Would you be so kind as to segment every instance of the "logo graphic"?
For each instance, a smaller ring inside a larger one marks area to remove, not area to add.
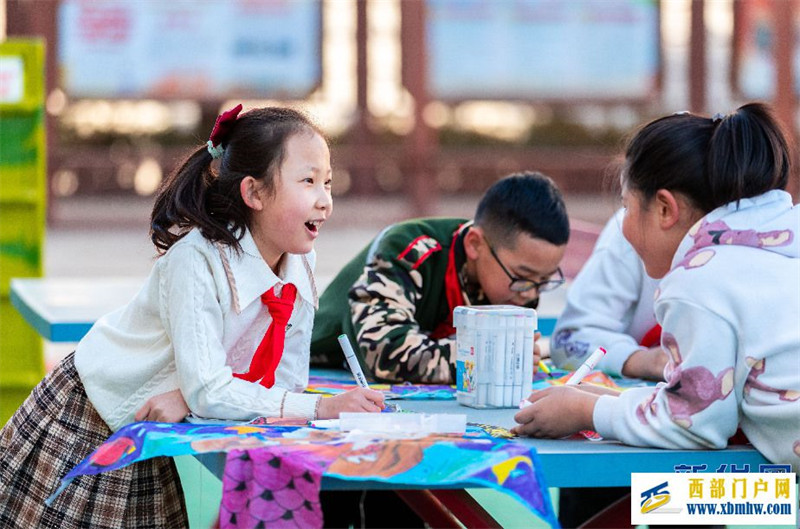
[[[667,489],[668,485],[668,481],[666,481],[658,485],[641,493],[641,513],[644,514],[651,512],[666,504],[670,501],[670,494]]]
[[[672,526],[716,524],[754,525],[760,527],[785,524],[795,527],[797,523],[797,505],[795,481],[795,474],[790,472],[751,472],[738,470],[731,472],[707,472],[631,473],[630,517],[633,525],[643,524],[653,526],[668,525]]]

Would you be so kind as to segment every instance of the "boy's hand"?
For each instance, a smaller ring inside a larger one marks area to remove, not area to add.
[[[622,370],[622,374],[627,377],[660,381],[664,381],[664,369],[668,360],[668,356],[659,345],[648,349],[641,349],[636,351],[630,355],[623,365]]]
[[[385,407],[383,393],[373,390],[359,387],[333,397],[322,397],[318,410],[317,419],[333,419],[338,418],[341,412],[381,412]]]
[[[513,418],[519,424],[510,430],[513,434],[524,436],[552,438],[561,438],[575,433],[582,430],[594,430],[592,415],[595,403],[599,396],[581,390],[575,387],[563,386],[555,386],[533,393],[527,398],[532,404],[519,411]]]
[[[190,411],[179,389],[177,389],[169,392],[157,395],[149,399],[139,411],[135,415],[135,421],[141,421],[169,422],[172,423],[181,422],[188,415]]]

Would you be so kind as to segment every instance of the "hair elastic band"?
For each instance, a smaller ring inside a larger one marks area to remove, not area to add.
[[[214,147],[212,140],[207,140],[207,150],[211,155],[213,159],[217,159],[221,158],[224,152],[224,148],[221,144],[216,147]]]
[[[721,113],[715,113],[711,119],[712,119],[712,123],[716,124],[724,119],[725,117],[726,116]]]

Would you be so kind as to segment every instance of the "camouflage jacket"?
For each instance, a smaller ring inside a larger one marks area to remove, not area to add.
[[[375,239],[344,267],[322,295],[315,319],[311,345],[312,365],[341,367],[344,360],[336,338],[341,334],[347,334],[354,346],[365,373],[373,380],[420,383],[455,383],[455,340],[451,329],[452,305],[485,304],[479,288],[467,294],[461,272],[465,261],[463,237],[470,227],[465,219],[447,218],[431,218],[406,221],[386,227]],[[453,258],[451,280],[447,281],[448,261]],[[447,284],[450,284],[451,302],[447,297]]]

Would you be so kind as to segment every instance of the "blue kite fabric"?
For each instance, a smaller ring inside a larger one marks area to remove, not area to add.
[[[322,477],[363,482],[378,482],[402,488],[440,488],[489,487],[510,495],[552,526],[558,526],[536,452],[525,445],[490,436],[483,427],[469,426],[465,435],[417,434],[390,434],[342,431],[301,426],[251,424],[210,425],[140,422],[129,425],[116,432],[65,477],[57,494],[77,476],[111,471],[152,457],[205,454],[215,452],[227,452],[219,525],[224,528],[254,527],[263,522],[270,527],[322,527],[323,517],[318,500]]]

